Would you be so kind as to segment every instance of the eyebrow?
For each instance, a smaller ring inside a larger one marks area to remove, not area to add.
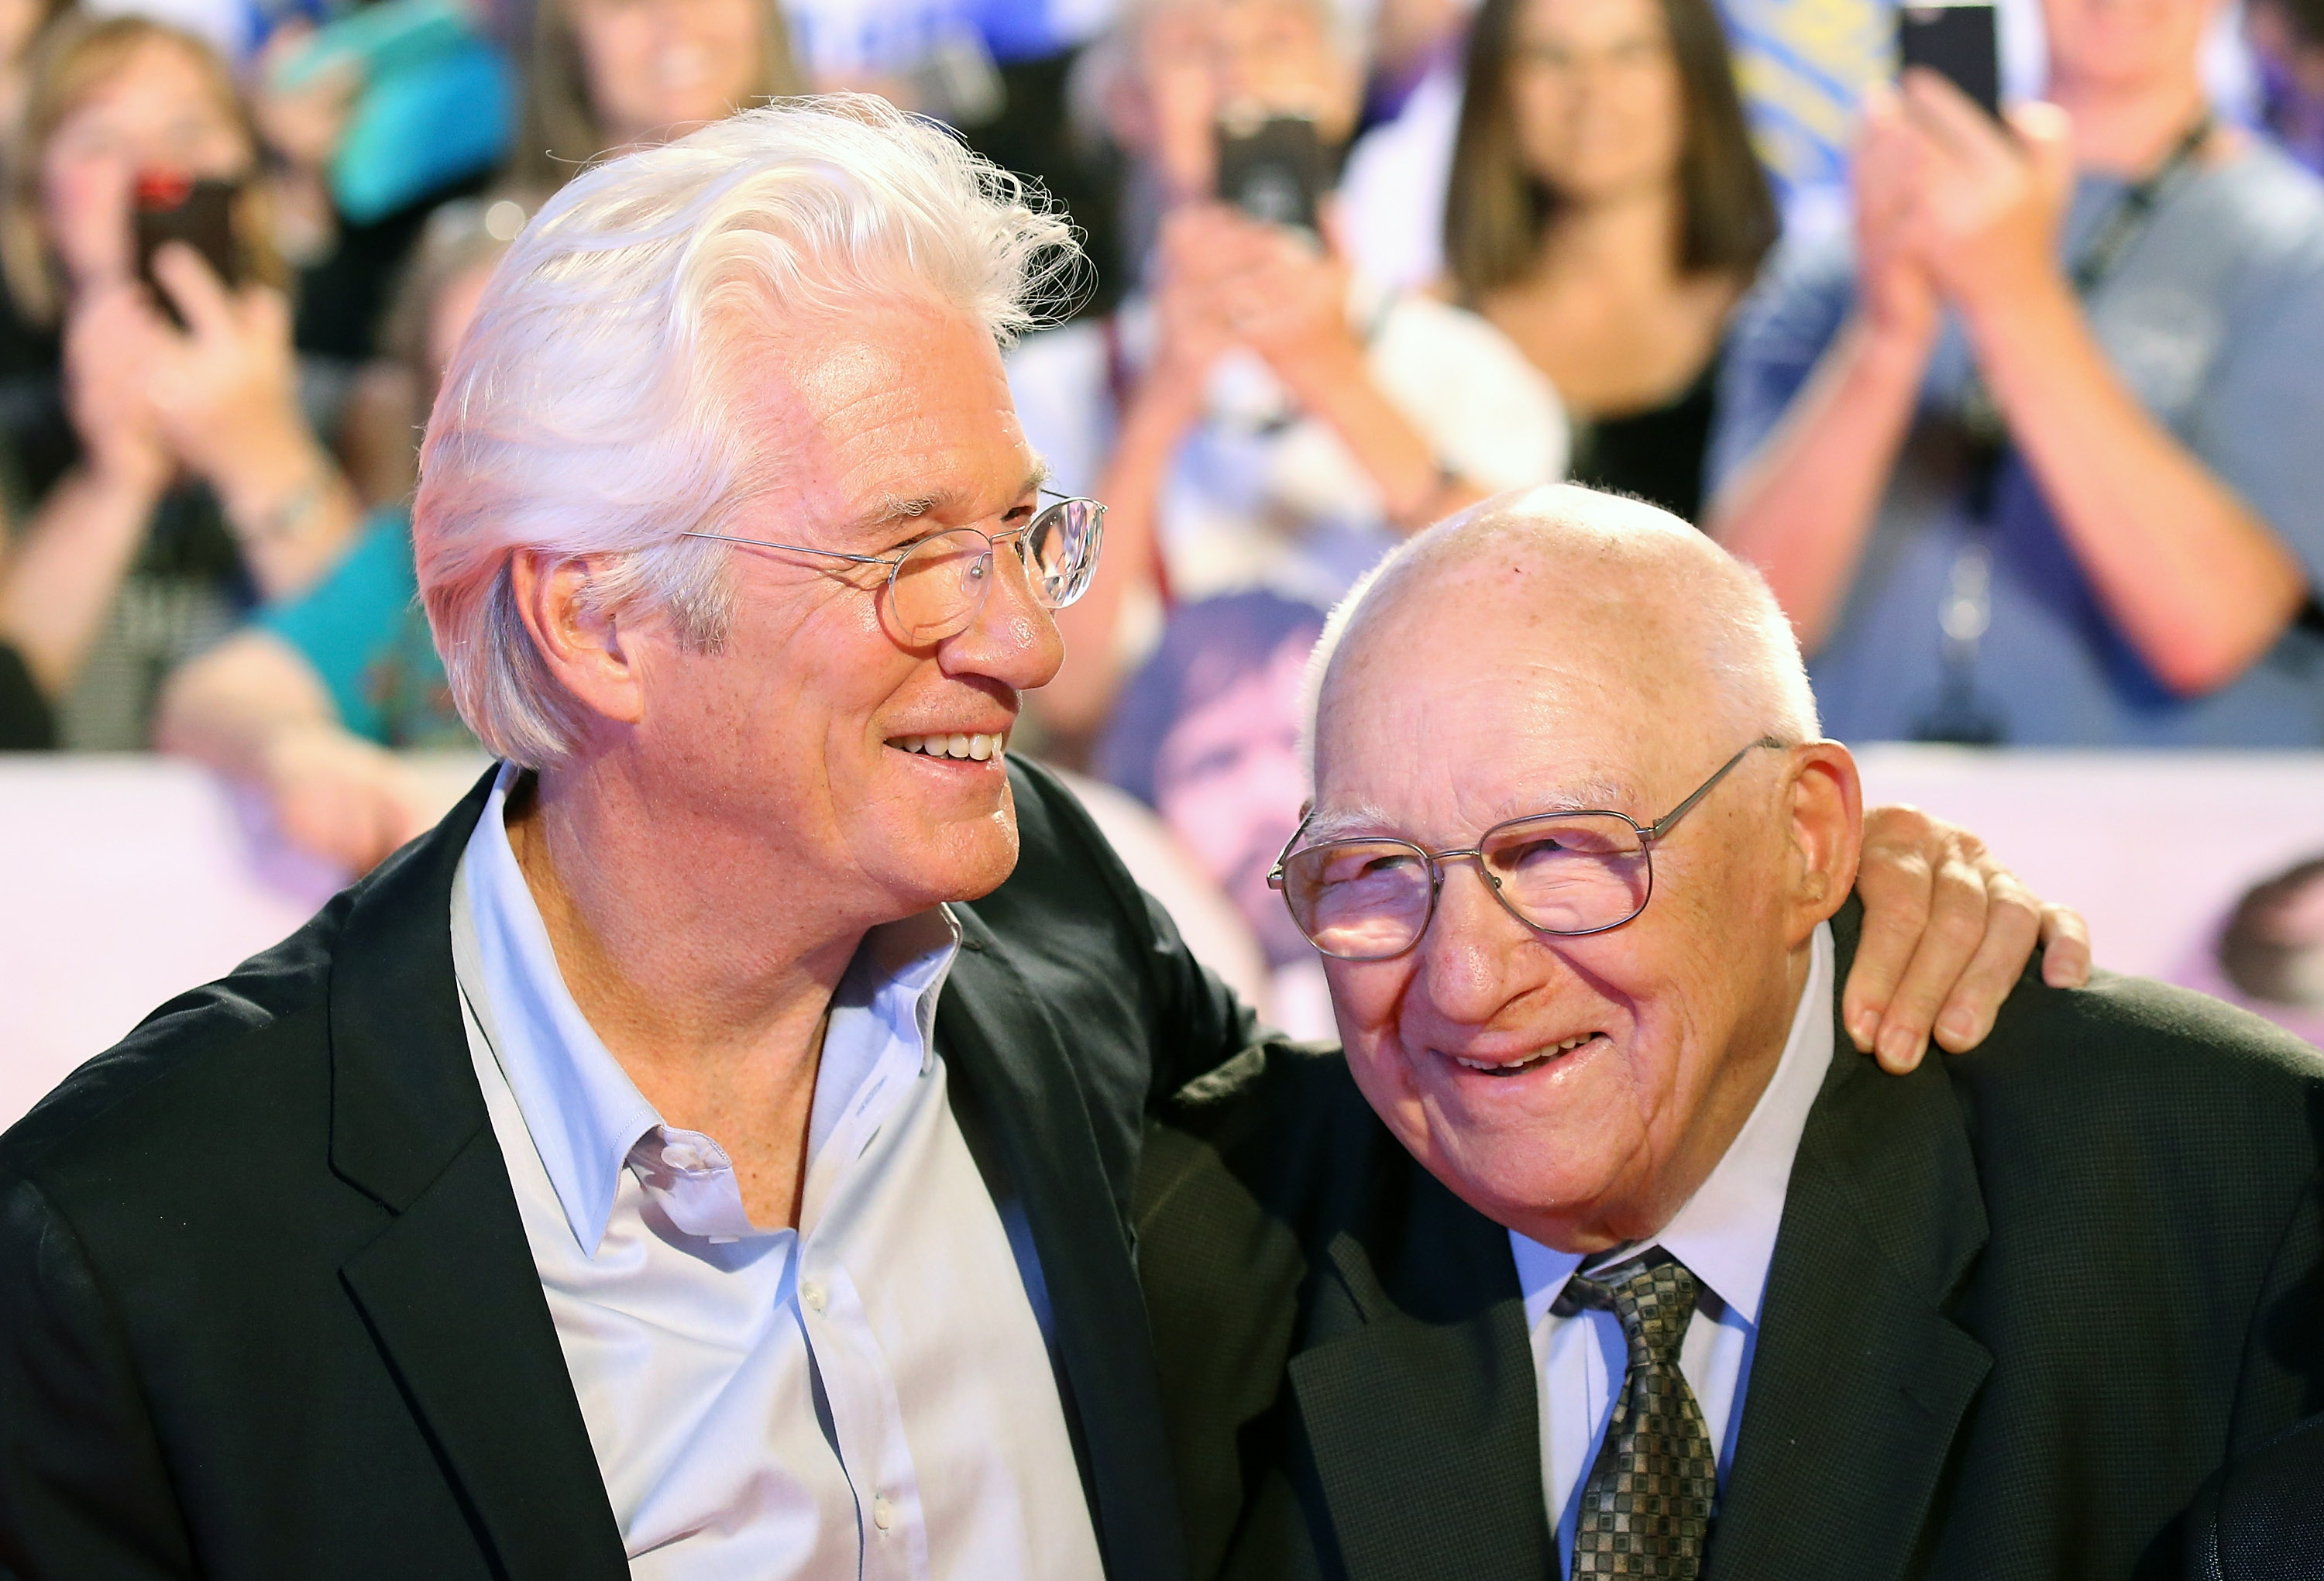
[[[1471,839],[1502,823],[1543,814],[1600,811],[1625,812],[1638,804],[1632,789],[1610,779],[1584,780],[1545,795],[1518,812],[1472,831]],[[1307,824],[1304,843],[1321,843],[1351,838],[1410,838],[1399,831],[1397,821],[1372,804],[1360,803],[1314,815]]]
[[[888,495],[871,510],[851,521],[845,530],[853,534],[867,534],[942,512],[964,510],[973,507],[975,499],[967,490],[942,489],[918,495]],[[1051,472],[1047,463],[1036,460],[1012,498],[1037,492],[1048,480]]]

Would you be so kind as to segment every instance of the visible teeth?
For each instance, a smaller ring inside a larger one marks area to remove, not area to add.
[[[1467,1068],[1489,1074],[1504,1075],[1518,1073],[1570,1052],[1587,1043],[1597,1034],[1593,1033],[1581,1035],[1563,1042],[1535,1055],[1513,1062],[1495,1062],[1474,1060],[1462,1056],[1453,1056],[1456,1062]]]
[[[954,733],[898,738],[891,744],[904,751],[963,760],[986,761],[1002,755],[1007,743],[1006,733]]]

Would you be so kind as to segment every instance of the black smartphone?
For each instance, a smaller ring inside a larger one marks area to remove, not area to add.
[[[1999,116],[2000,78],[1997,8],[1985,3],[1917,4],[1908,0],[1898,7],[1898,51],[1901,69],[1923,68],[1945,77],[1989,115]]]
[[[1222,119],[1217,129],[1217,196],[1251,216],[1266,222],[1315,232],[1318,228],[1318,214],[1326,186],[1326,161],[1323,143],[1313,118],[1287,115],[1230,116]]]
[[[228,288],[240,284],[244,272],[233,213],[241,190],[237,183],[211,179],[197,179],[169,172],[145,172],[135,178],[133,206],[138,274],[172,320],[182,325],[171,297],[155,278],[152,269],[153,255],[162,244],[174,240],[190,245]]]

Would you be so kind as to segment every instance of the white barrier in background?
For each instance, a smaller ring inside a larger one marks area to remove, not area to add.
[[[186,988],[217,977],[297,927],[337,886],[339,875],[282,848],[246,801],[199,768],[151,758],[0,757],[0,1126],[11,1122],[76,1064],[115,1040],[152,1007]],[[2078,905],[2090,919],[2101,963],[2120,970],[2208,984],[2204,956],[2209,933],[2248,885],[2324,848],[2324,754],[2121,755],[2029,752],[1997,754],[1881,746],[1862,752],[1868,800],[1909,801],[1975,829],[2043,895]],[[481,771],[479,759],[454,757],[416,760],[447,808]]]

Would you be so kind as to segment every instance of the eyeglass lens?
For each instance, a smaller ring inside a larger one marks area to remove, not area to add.
[[[1600,814],[1563,814],[1520,821],[1489,831],[1480,850],[1483,869],[1503,904],[1532,927],[1554,934],[1589,933],[1617,926],[1642,912],[1651,888],[1651,865],[1636,826],[1624,818]],[[1319,951],[1348,960],[1386,960],[1410,950],[1425,933],[1434,908],[1435,888],[1425,855],[1416,847],[1394,840],[1332,842],[1296,852],[1284,865],[1284,890],[1295,920]]]
[[[906,639],[917,644],[939,640],[966,628],[982,607],[992,576],[993,542],[976,530],[963,529],[932,535],[913,547],[896,565],[890,583],[893,617]],[[1093,571],[1102,534],[1102,507],[1089,500],[1065,500],[1042,510],[1021,533],[1002,538],[999,550],[1020,556],[1035,602],[1052,611],[1068,606],[1084,593]]]

